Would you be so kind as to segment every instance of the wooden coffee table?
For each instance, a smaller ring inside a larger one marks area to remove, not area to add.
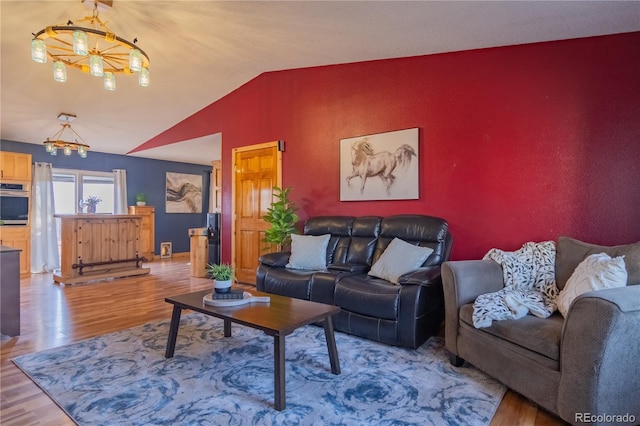
[[[224,323],[224,337],[231,337],[231,324],[236,323],[260,330],[274,338],[274,381],[275,399],[274,408],[279,411],[283,410],[286,406],[285,379],[285,337],[300,327],[317,322],[322,322],[324,329],[332,374],[340,375],[340,365],[334,335],[332,316],[340,311],[339,307],[250,290],[254,296],[270,296],[270,303],[256,302],[240,306],[228,307],[209,306],[203,303],[203,297],[213,290],[205,290],[166,298],[165,301],[174,305],[165,357],[169,358],[173,357],[182,309],[191,310],[222,319]]]

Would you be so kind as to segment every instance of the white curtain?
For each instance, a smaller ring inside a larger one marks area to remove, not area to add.
[[[31,273],[51,272],[60,266],[60,262],[56,224],[54,216],[55,210],[52,171],[52,165],[48,163],[40,163],[36,162],[33,167],[32,195],[31,204]]]
[[[126,179],[126,170],[122,169],[113,169],[114,181],[114,214],[127,214],[128,212],[127,198]]]

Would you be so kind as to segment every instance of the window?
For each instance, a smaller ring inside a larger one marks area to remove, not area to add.
[[[53,177],[55,210],[56,214],[74,214],[82,212],[80,202],[90,196],[97,196],[102,200],[97,206],[96,213],[114,213],[114,181],[113,174],[108,172],[98,172],[82,170],[53,169]]]
[[[89,196],[98,196],[102,201],[97,206],[96,213],[114,213],[114,182],[113,175],[109,173],[109,177],[92,175],[86,175],[82,175],[82,194],[85,194],[79,199],[85,199]]]

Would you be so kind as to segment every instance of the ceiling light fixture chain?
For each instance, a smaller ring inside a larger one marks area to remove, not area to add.
[[[77,20],[78,23],[87,23],[94,28],[77,26],[69,19],[66,25],[59,25],[49,26],[35,33],[31,43],[32,59],[39,63],[46,63],[48,58],[53,59],[53,70],[54,80],[65,83],[67,79],[66,67],[72,67],[98,77],[102,77],[105,90],[116,90],[115,74],[129,74],[138,73],[138,82],[140,86],[146,87],[150,86],[149,69],[150,63],[148,55],[136,45],[137,37],[131,42],[117,36],[106,26],[106,22],[100,19],[98,5],[106,4],[100,0],[94,0],[93,15]]]

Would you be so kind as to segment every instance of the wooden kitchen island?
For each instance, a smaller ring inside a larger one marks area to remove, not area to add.
[[[141,215],[83,214],[77,215],[56,215],[61,221],[61,273],[52,275],[54,282],[62,284],[72,284],[96,280],[148,274],[151,269],[142,267],[143,258],[141,254]]]

